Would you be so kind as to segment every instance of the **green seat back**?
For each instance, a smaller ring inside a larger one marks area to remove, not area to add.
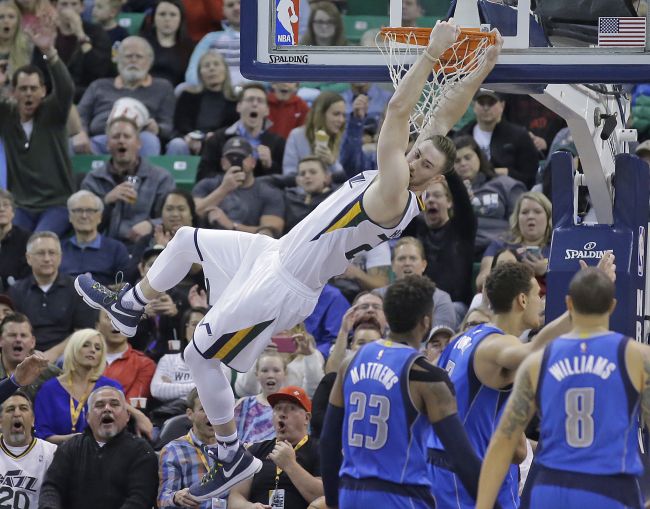
[[[120,13],[118,16],[118,24],[124,28],[129,32],[129,35],[136,35],[138,34],[143,23],[145,17],[145,13]]]

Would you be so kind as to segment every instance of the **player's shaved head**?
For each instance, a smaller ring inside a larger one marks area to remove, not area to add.
[[[436,286],[425,276],[410,275],[399,280],[389,286],[384,297],[384,310],[388,324],[392,332],[400,334],[409,332],[415,328],[424,315],[431,315],[433,307],[433,294]]]
[[[573,278],[569,286],[568,294],[571,299],[574,309],[577,313],[589,315],[601,315],[609,312],[615,297],[615,288],[614,284],[604,272],[594,267],[589,267],[578,272]]]

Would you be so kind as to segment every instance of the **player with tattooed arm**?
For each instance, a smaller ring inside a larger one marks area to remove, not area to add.
[[[481,472],[477,509],[491,508],[505,474],[518,439],[536,411],[540,414],[540,447],[537,451],[536,460],[539,469],[532,483],[530,509],[560,507],[564,509],[618,509],[643,507],[638,477],[643,473],[637,432],[640,424],[640,410],[647,424],[650,418],[650,347],[609,330],[609,318],[616,304],[614,284],[609,276],[595,267],[577,272],[570,284],[566,302],[572,323],[572,329],[526,359],[518,370],[512,393],[486,454]]]

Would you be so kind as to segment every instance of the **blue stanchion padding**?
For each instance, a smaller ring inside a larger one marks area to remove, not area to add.
[[[614,182],[615,196],[613,213],[614,225],[573,225],[573,168],[571,155],[567,153],[557,153],[552,156],[551,168],[553,180],[553,222],[554,226],[547,278],[547,289],[546,318],[547,322],[562,314],[566,309],[564,300],[571,278],[579,268],[579,260],[583,260],[589,265],[596,265],[605,251],[612,250],[616,257],[617,274],[616,287],[617,306],[611,320],[612,329],[641,340],[643,327],[645,279],[645,240],[647,236],[649,175],[647,164],[634,156],[623,154],[617,156]]]

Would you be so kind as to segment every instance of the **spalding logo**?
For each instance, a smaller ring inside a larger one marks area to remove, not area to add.
[[[588,242],[584,245],[583,250],[567,249],[565,251],[565,260],[578,259],[598,259],[602,258],[605,254],[607,250],[596,250],[597,244],[593,242]]]

